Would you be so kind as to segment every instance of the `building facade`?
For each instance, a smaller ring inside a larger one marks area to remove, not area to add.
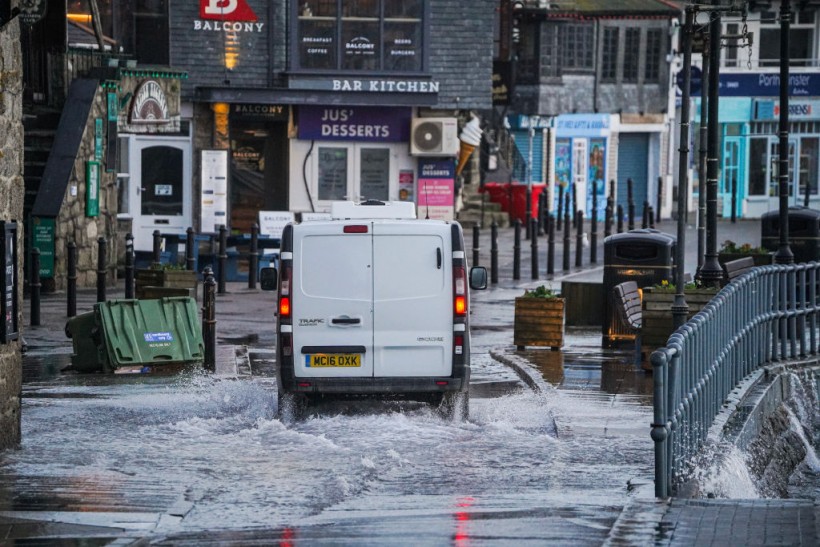
[[[512,2],[513,45],[512,50],[515,80],[508,121],[524,158],[529,156],[528,119],[549,126],[554,148],[541,147],[538,134],[534,140],[535,156],[540,162],[541,150],[549,150],[556,174],[551,188],[553,208],[557,202],[558,186],[577,195],[579,208],[587,215],[591,213],[593,189],[597,189],[600,217],[613,180],[616,202],[626,207],[628,178],[633,181],[633,197],[639,208],[646,201],[655,209],[660,202],[663,214],[668,215],[672,205],[672,161],[669,135],[674,128],[674,109],[672,53],[681,11],[676,3],[659,0],[637,0],[628,2],[574,1],[551,3],[535,1]],[[535,182],[543,181],[549,169],[533,169]]]

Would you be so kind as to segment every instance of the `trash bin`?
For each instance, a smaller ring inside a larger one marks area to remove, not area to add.
[[[103,362],[104,356],[101,352],[101,333],[95,312],[93,311],[75,316],[67,321],[65,329],[66,335],[72,339],[73,352],[71,356],[71,369],[83,372],[95,372],[103,370]]]
[[[788,221],[789,231],[788,235],[789,245],[796,263],[820,260],[820,211],[800,206],[794,206],[788,208]],[[780,211],[769,211],[761,216],[761,245],[766,249],[775,253],[779,249],[780,225]]]
[[[604,241],[603,303],[604,309],[602,327],[602,346],[610,349],[622,343],[634,343],[635,335],[623,324],[613,299],[613,288],[624,281],[635,281],[640,288],[674,280],[673,261],[676,237],[651,229],[637,229],[607,237]]]
[[[546,184],[532,184],[532,190],[530,206],[531,216],[527,217],[526,213],[527,209],[526,204],[528,184],[512,184],[512,195],[511,212],[513,221],[517,219],[522,221],[525,225],[529,218],[537,218],[539,197],[541,193],[545,188]]]
[[[204,348],[199,317],[194,299],[187,297],[170,297],[153,300],[115,300],[94,304],[94,311],[73,318],[66,326],[66,334],[72,337],[74,352],[71,358],[73,368],[82,372],[95,372],[99,371],[126,373],[152,372],[155,367],[200,362],[204,360]]]

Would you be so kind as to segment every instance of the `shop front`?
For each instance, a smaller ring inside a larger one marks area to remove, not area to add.
[[[415,201],[414,191],[418,162],[410,153],[409,142],[413,110],[407,107],[317,106],[295,106],[297,130],[290,146],[290,210],[309,212],[329,211],[331,202],[335,200],[390,200]]]

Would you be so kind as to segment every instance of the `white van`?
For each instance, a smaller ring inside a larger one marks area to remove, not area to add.
[[[461,226],[456,222],[417,219],[413,203],[368,201],[361,204],[340,201],[332,204],[330,220],[314,220],[289,224],[283,232],[278,275],[277,374],[281,410],[291,398],[298,407],[316,397],[378,394],[434,402],[448,412],[467,413],[470,369],[469,298],[466,257]],[[487,269],[476,267],[470,271],[470,288],[486,289]],[[262,289],[277,289],[276,269],[262,270]]]

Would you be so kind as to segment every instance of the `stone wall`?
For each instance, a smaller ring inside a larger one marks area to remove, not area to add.
[[[95,217],[86,217],[86,162],[95,160],[95,118],[107,119],[106,94],[102,88],[98,88],[92,105],[61,209],[55,223],[55,258],[54,271],[55,289],[62,290],[66,289],[67,267],[67,258],[66,247],[69,241],[74,241],[77,246],[77,287],[96,287],[98,251],[98,237],[105,237],[107,242],[107,286],[113,286],[116,278],[116,263],[119,246],[124,246],[124,234],[122,235],[123,241],[119,241],[117,226],[117,197],[116,176],[115,172],[106,172],[105,165],[101,163],[99,199],[99,215]]]
[[[23,175],[22,74],[19,21],[15,18],[0,28],[0,219],[22,223],[24,186]],[[0,344],[0,450],[20,443],[20,403],[22,370],[19,340],[5,344]],[[18,236],[18,252],[23,249],[23,229],[19,223]],[[23,309],[21,286],[18,282],[18,311]],[[15,278],[22,279],[22,261],[18,261]],[[23,321],[21,311],[18,315],[18,325],[22,327]]]

